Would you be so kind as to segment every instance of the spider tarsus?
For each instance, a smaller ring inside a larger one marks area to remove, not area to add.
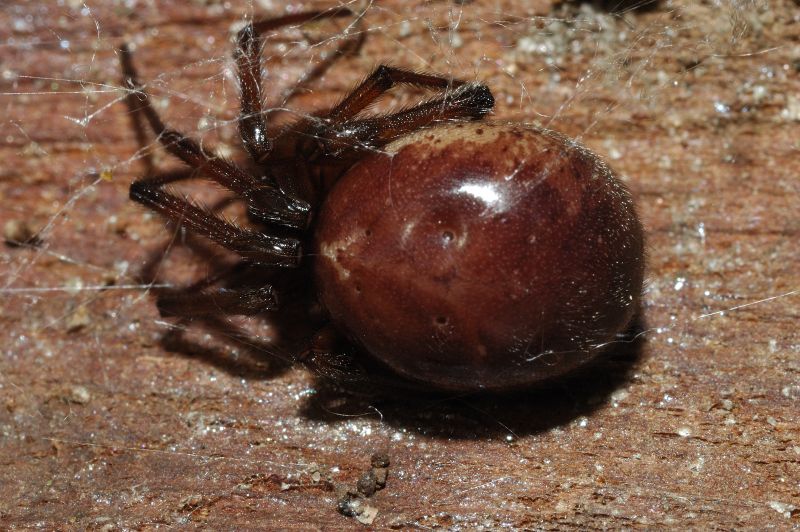
[[[237,39],[236,39],[238,46],[235,53],[237,59],[242,56],[247,56],[252,50],[252,46],[257,40],[257,36],[252,21],[240,29],[237,35]]]
[[[479,83],[467,83],[455,89],[453,97],[456,101],[463,102],[463,107],[475,118],[480,118],[492,111],[495,101],[490,89],[486,85]]]
[[[376,85],[380,90],[385,92],[392,88],[395,82],[394,81],[391,74],[393,69],[385,64],[380,64],[376,69],[373,75],[375,75]]]
[[[264,223],[271,223],[294,229],[304,230],[309,226],[311,218],[311,206],[308,202],[290,196],[270,187],[262,187],[247,194],[248,206],[248,216],[252,219]]]

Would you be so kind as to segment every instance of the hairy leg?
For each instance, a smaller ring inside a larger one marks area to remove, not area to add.
[[[304,120],[291,129],[291,134],[303,137],[301,150],[308,158],[341,156],[348,148],[362,149],[378,147],[396,138],[440,120],[480,118],[492,110],[494,99],[489,89],[483,84],[473,83],[381,65],[337,105],[317,118]],[[438,98],[399,112],[388,115],[362,119],[354,119],[358,114],[392,88],[403,84],[437,90],[444,93]]]
[[[360,84],[345,97],[340,103],[329,110],[322,117],[333,123],[343,122],[352,118],[392,88],[398,85],[408,85],[443,91],[448,89],[465,85],[464,81],[444,77],[437,75],[416,72],[384,65],[380,65]]]
[[[297,239],[269,235],[261,231],[254,231],[240,228],[220,218],[207,209],[162,189],[163,184],[158,177],[138,179],[130,187],[130,198],[154,210],[172,222],[184,226],[234,252],[251,263],[273,266],[296,267],[299,263],[301,254],[300,243]]]
[[[263,162],[273,145],[267,135],[267,125],[263,110],[263,97],[261,87],[261,51],[264,33],[291,25],[299,25],[310,21],[348,16],[352,16],[353,12],[345,7],[322,11],[312,11],[271,18],[247,24],[238,34],[235,54],[241,89],[241,98],[239,122],[239,131],[244,145],[254,162]],[[315,80],[333,61],[320,65],[315,70]]]
[[[277,309],[278,301],[271,285],[265,285],[257,288],[242,288],[238,289],[220,288],[207,289],[200,292],[189,291],[184,289],[169,290],[160,289],[158,293],[157,306],[159,311],[163,317],[177,316],[182,317],[192,317],[221,315],[241,315],[250,316]]]
[[[255,217],[261,220],[292,228],[305,228],[308,224],[310,207],[306,202],[286,195],[272,185],[249,174],[230,162],[206,153],[196,141],[172,129],[166,127],[151,104],[150,99],[138,80],[129,49],[124,45],[120,51],[125,86],[132,91],[127,100],[131,108],[142,114],[164,147],[172,154],[210,179],[240,196],[245,201]]]
[[[435,99],[396,113],[335,124],[317,134],[317,138],[328,156],[338,156],[343,151],[349,149],[361,150],[378,148],[398,138],[438,121],[481,118],[493,109],[494,99],[489,89],[484,84],[468,83],[459,86],[443,97]]]

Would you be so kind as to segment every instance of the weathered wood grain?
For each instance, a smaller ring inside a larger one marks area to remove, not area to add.
[[[800,11],[795,2],[745,3],[737,9],[687,2],[664,2],[652,10],[612,15],[588,6],[557,7],[547,1],[373,3],[362,21],[368,36],[359,55],[342,59],[314,89],[291,104],[305,110],[332,102],[381,61],[487,81],[498,98],[496,119],[534,121],[583,139],[629,179],[648,233],[648,283],[640,342],[616,351],[602,367],[544,390],[509,397],[363,398],[341,394],[299,368],[273,376],[266,352],[257,357],[196,333],[201,349],[193,356],[167,351],[159,341],[169,329],[134,276],[166,236],[162,222],[127,201],[127,185],[145,169],[122,99],[114,47],[124,40],[136,43],[136,61],[170,124],[235,151],[236,88],[231,78],[230,35],[235,23],[253,12],[266,13],[261,3],[141,2],[135,12],[120,2],[5,3],[0,18],[0,226],[14,219],[42,232],[40,248],[0,247],[0,462],[0,523],[6,526],[53,528],[136,528],[188,524],[209,528],[330,529],[355,527],[358,523],[337,513],[334,483],[355,483],[375,449],[388,449],[392,460],[387,488],[369,500],[377,509],[376,528],[790,528],[800,526],[800,306],[800,178]],[[314,65],[346,20],[278,34],[266,47],[270,102]],[[399,106],[421,96],[407,91],[387,102]],[[188,265],[167,277],[179,282],[193,271]],[[156,152],[160,168],[174,163]]]

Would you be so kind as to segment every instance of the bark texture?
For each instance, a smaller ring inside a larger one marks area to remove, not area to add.
[[[209,528],[338,529],[361,525],[337,511],[337,485],[353,486],[370,467],[370,454],[383,448],[390,456],[387,485],[366,501],[377,510],[374,528],[779,528],[800,527],[800,336],[798,332],[800,156],[800,12],[795,2],[744,3],[738,8],[677,1],[614,14],[601,5],[502,0],[482,2],[375,2],[366,12],[359,30],[368,32],[358,55],[343,57],[314,87],[291,102],[293,109],[314,109],[331,103],[381,62],[485,81],[497,97],[496,119],[538,123],[582,139],[623,174],[635,195],[646,231],[649,255],[641,337],[592,371],[532,392],[511,397],[378,397],[340,392],[300,367],[277,372],[269,356],[193,331],[194,347],[177,352],[162,340],[170,329],[135,276],[149,257],[168,237],[162,221],[127,201],[127,188],[151,152],[159,168],[176,167],[149,139],[141,152],[125,108],[114,47],[126,40],[136,45],[135,60],[166,121],[236,157],[236,88],[231,78],[231,36],[238,20],[284,7],[266,2],[107,2],[6,2],[0,14],[0,222],[7,240],[26,240],[26,228],[39,234],[39,246],[0,246],[0,525],[21,527],[114,529],[186,524]],[[265,46],[266,96],[272,106],[338,42],[349,21],[342,19],[278,33]],[[163,277],[180,283],[203,271],[188,255]],[[407,90],[385,100],[387,106],[418,101],[422,93]],[[267,324],[247,323],[269,334]]]

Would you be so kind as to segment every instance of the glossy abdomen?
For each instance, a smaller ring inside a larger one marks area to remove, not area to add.
[[[601,159],[583,147],[554,132],[525,126],[475,122],[440,126],[416,132],[361,160],[340,179],[326,200],[317,224],[315,270],[319,297],[337,327],[371,354],[403,376],[449,390],[504,389],[521,387],[566,372],[597,355],[627,327],[638,306],[643,280],[643,236],[630,193]]]

